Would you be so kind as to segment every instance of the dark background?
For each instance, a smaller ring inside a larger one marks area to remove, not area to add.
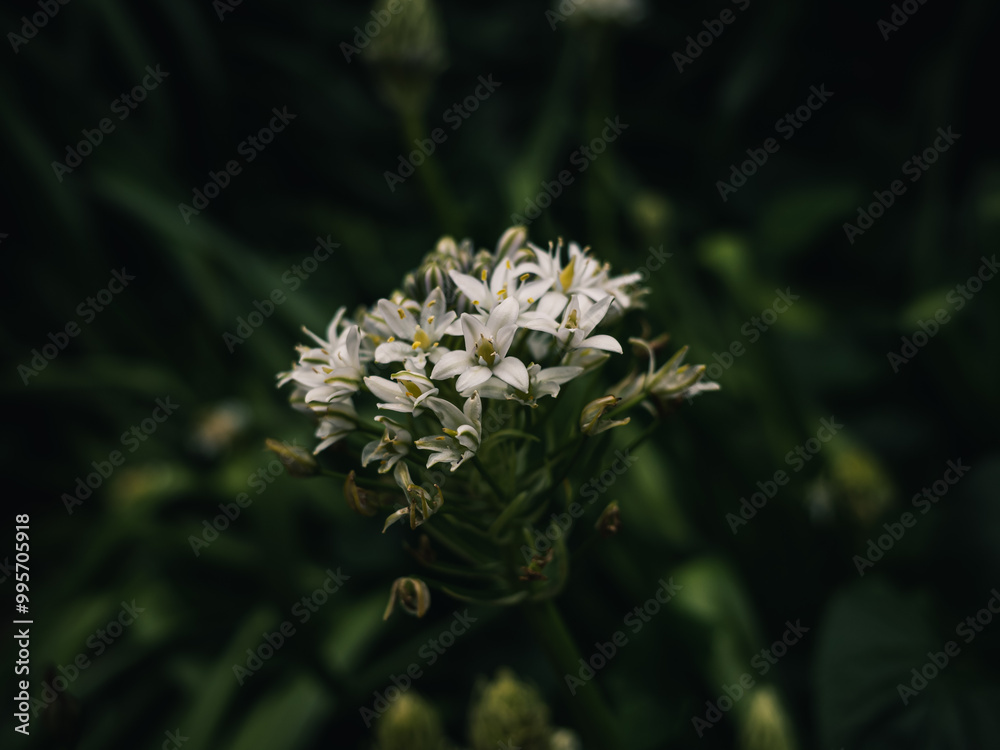
[[[1000,226],[1000,171],[996,155],[996,4],[929,0],[886,40],[876,24],[894,11],[887,3],[653,4],[635,25],[549,22],[543,4],[513,1],[494,8],[440,2],[445,69],[421,79],[427,58],[410,60],[405,69],[429,87],[422,128],[397,117],[364,50],[347,63],[340,49],[370,17],[365,4],[246,2],[219,19],[210,2],[72,0],[22,47],[0,47],[1,232],[6,312],[0,330],[7,508],[0,559],[13,558],[13,514],[31,515],[32,687],[39,694],[45,666],[67,665],[132,598],[147,611],[76,679],[48,716],[61,731],[80,733],[79,749],[160,747],[166,731],[181,728],[186,749],[364,747],[371,739],[358,714],[449,620],[456,603],[438,597],[428,618],[380,620],[390,582],[414,569],[397,536],[348,511],[337,482],[280,477],[198,558],[187,540],[273,458],[261,449],[265,436],[314,445],[309,425],[274,387],[274,373],[289,366],[303,324],[320,332],[338,306],[368,304],[389,293],[444,233],[490,248],[518,212],[615,116],[629,127],[529,227],[533,242],[573,238],[624,272],[644,265],[653,246],[674,254],[650,279],[647,310],[631,322],[691,347],[689,361],[713,364],[737,340],[747,347],[718,378],[723,388],[680,409],[611,493],[623,506],[624,530],[577,567],[560,605],[583,655],[622,626],[622,617],[672,575],[686,590],[624,648],[598,678],[633,747],[754,747],[749,728],[785,720],[801,748],[995,747],[1000,627],[990,624],[906,707],[896,692],[1000,586],[997,424],[997,282],[991,280],[958,312],[945,300],[995,252]],[[442,711],[452,739],[463,741],[468,697],[477,678],[506,664],[541,687],[559,725],[571,723],[562,677],[548,668],[516,610],[480,610],[481,622],[421,678],[416,688]],[[764,679],[780,698],[770,714],[745,699],[700,741],[691,721],[746,671],[754,654],[780,637],[790,619],[811,629]],[[233,679],[232,666],[338,566],[352,578],[246,686]],[[391,192],[384,175],[432,129],[490,73],[501,85],[414,176]],[[181,407],[70,515],[60,499],[167,396]],[[233,354],[222,339],[309,254],[319,235],[341,245]],[[177,209],[229,161],[240,158],[244,170],[188,225]],[[734,536],[725,515],[782,468],[791,480]],[[116,129],[60,183],[51,165],[105,116]],[[908,509],[918,523],[861,577],[853,559]],[[842,226],[899,178],[908,188],[870,229],[850,243]],[[725,202],[715,184],[771,136],[781,148]],[[681,73],[670,56],[729,6],[737,18]],[[941,307],[952,317],[898,373],[886,358]],[[972,469],[924,516],[910,500],[958,458]],[[136,280],[86,325],[74,310],[124,266]],[[83,330],[26,385],[18,368],[71,320]],[[269,122],[274,106],[297,116],[250,165],[237,152],[239,144]],[[740,329],[788,287],[800,299],[752,346]],[[845,427],[799,472],[784,459],[830,416]],[[834,93],[788,141],[775,134],[775,120],[805,103],[812,85]],[[913,184],[902,166],[948,126],[961,137]],[[158,63],[170,75],[122,122],[111,105]],[[23,2],[0,10],[0,31],[17,33],[37,5]],[[3,746],[61,747],[36,719],[31,742],[4,738]],[[12,601],[15,583],[5,571],[0,592]]]

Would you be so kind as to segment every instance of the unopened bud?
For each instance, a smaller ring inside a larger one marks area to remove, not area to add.
[[[282,464],[291,476],[306,477],[314,476],[319,473],[318,464],[309,452],[302,448],[269,438],[265,442],[266,448],[275,453]]]
[[[523,226],[513,226],[505,231],[497,243],[495,256],[498,261],[501,260],[514,257],[515,253],[523,247],[527,239],[527,229]]]
[[[551,746],[552,728],[549,722],[549,710],[537,688],[520,680],[509,670],[499,670],[495,680],[484,686],[478,699],[470,710],[470,743],[473,750],[496,750],[498,738],[503,738],[509,746],[529,750],[549,750]]]
[[[441,721],[434,707],[411,689],[394,701],[379,720],[376,726],[377,747],[381,750],[440,750],[444,745],[444,735]]]
[[[604,414],[610,409],[617,405],[620,399],[612,395],[608,395],[590,402],[582,411],[580,419],[580,430],[587,435],[595,435],[612,428],[628,424],[629,418],[622,420],[615,420],[604,418]]]
[[[382,620],[388,619],[394,608],[398,597],[400,606],[409,614],[421,617],[428,611],[430,604],[430,592],[428,586],[421,579],[409,577],[403,577],[395,580],[392,587],[388,604]]]

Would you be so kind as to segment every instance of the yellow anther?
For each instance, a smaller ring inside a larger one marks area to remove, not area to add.
[[[399,308],[398,310],[398,314],[400,318],[401,319],[405,319],[405,314],[403,309]]]
[[[481,271],[481,280],[486,283],[488,277],[486,268]]]
[[[427,320],[428,324],[433,324],[435,317],[436,316],[430,315]]]
[[[395,337],[394,336],[390,336],[387,340],[387,342],[391,343],[395,341]]]
[[[533,304],[535,301],[535,299],[530,297],[526,300],[529,304]]]
[[[531,273],[523,273],[519,278],[519,280],[523,282],[530,278]]]
[[[457,437],[459,433],[455,430],[447,428],[443,428],[443,432],[447,435],[448,435],[452,437]]]
[[[431,307],[437,303],[437,299],[435,298],[427,302],[427,307]]]

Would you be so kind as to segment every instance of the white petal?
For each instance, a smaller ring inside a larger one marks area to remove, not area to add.
[[[498,331],[494,338],[495,350],[500,357],[506,356],[512,342],[517,329],[517,323],[505,326]]]
[[[481,335],[490,335],[485,325],[477,318],[467,313],[463,313],[461,317],[464,337],[467,353],[472,354],[475,350],[479,339]]]
[[[432,380],[445,380],[450,378],[463,372],[474,363],[467,351],[452,351],[444,355],[438,362],[433,369],[430,376]]]
[[[495,376],[508,383],[520,391],[525,392],[529,389],[529,379],[527,369],[523,362],[513,357],[506,357],[494,367],[492,372]]]
[[[609,295],[591,306],[584,312],[580,323],[580,327],[585,333],[589,334],[604,318],[614,298]]]
[[[487,325],[490,331],[495,333],[504,327],[515,323],[518,317],[520,308],[517,300],[513,297],[509,297],[495,307],[490,313]]]
[[[623,351],[619,342],[612,336],[602,334],[600,335],[592,336],[582,341],[578,348],[585,348],[587,347],[621,354]]]
[[[483,366],[474,366],[469,369],[458,378],[455,385],[460,394],[475,388],[489,379],[491,375],[490,368]]]

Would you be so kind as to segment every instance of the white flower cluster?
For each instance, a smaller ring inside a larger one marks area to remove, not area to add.
[[[644,290],[636,288],[640,274],[611,276],[610,268],[573,243],[565,250],[561,242],[545,250],[526,242],[525,229],[515,226],[502,236],[494,252],[473,253],[470,245],[445,238],[404,283],[405,292],[397,292],[349,320],[343,308],[336,313],[323,338],[305,330],[315,344],[298,347],[299,361],[289,372],[280,374],[279,386],[291,382],[297,387],[292,401],[319,417],[317,453],[346,437],[360,427],[353,398],[362,390],[375,396],[384,434],[363,447],[362,465],[378,461],[381,474],[389,471],[413,451],[427,451],[426,467],[445,462],[454,471],[477,453],[482,435],[483,399],[505,399],[535,408],[539,399],[558,396],[561,386],[604,362],[611,352],[623,353],[619,341],[595,330],[637,304]]]

